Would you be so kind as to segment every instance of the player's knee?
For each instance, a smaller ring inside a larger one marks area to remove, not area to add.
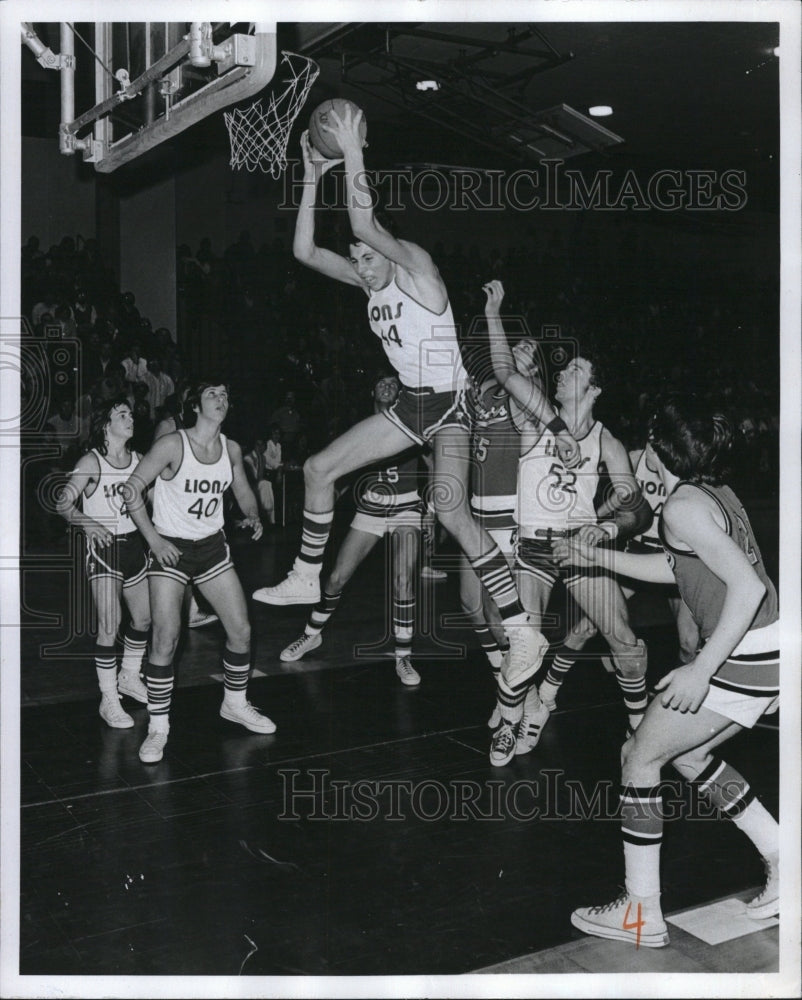
[[[132,613],[131,618],[131,625],[136,631],[146,632],[150,630],[151,624],[151,619],[149,614],[139,615]]]
[[[303,466],[304,479],[306,484],[319,484],[323,482],[327,482],[331,477],[331,471],[328,463],[324,457],[325,453],[318,453],[307,458]]]
[[[241,618],[227,624],[226,631],[227,641],[231,648],[241,651],[249,648],[251,639],[251,629],[250,624],[247,618]]]
[[[151,641],[152,653],[160,658],[165,658],[172,659],[177,647],[180,631],[179,627],[171,623],[170,624],[154,623],[153,628]]]

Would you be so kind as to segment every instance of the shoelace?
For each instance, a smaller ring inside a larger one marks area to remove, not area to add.
[[[763,862],[766,878],[766,883],[761,891],[752,901],[753,905],[763,900],[770,887],[773,876],[773,865],[771,861],[763,858]]]
[[[294,653],[299,651],[312,637],[310,636],[304,635],[290,644],[288,648],[288,652]]]
[[[624,890],[616,899],[609,903],[602,905],[590,907],[589,912],[593,914],[602,914],[613,910],[620,907],[628,898],[626,890]]]
[[[494,749],[506,752],[515,744],[515,737],[511,726],[505,725],[500,728],[494,740]]]
[[[402,672],[408,675],[412,675],[413,669],[410,660],[406,657],[397,660],[397,668]]]

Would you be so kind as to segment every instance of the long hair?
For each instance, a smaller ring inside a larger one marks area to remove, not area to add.
[[[669,472],[683,480],[711,485],[721,485],[729,471],[728,463],[733,439],[732,427],[725,416],[693,393],[674,393],[659,404],[649,423],[649,440],[654,450]]]
[[[93,407],[90,418],[89,443],[90,447],[96,449],[101,455],[106,456],[107,452],[107,446],[104,431],[110,419],[112,411],[119,406],[125,406],[130,409],[130,403],[125,395],[120,395],[110,399],[97,402]],[[125,445],[126,449],[130,452],[130,438]]]

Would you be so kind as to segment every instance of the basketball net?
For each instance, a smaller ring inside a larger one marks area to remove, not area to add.
[[[258,99],[246,110],[237,109],[223,113],[230,139],[231,151],[230,166],[235,169],[245,168],[252,173],[257,168],[277,179],[287,166],[286,152],[291,128],[307,97],[309,91],[320,72],[319,66],[311,59],[291,52],[282,52],[282,67],[286,66],[291,78],[281,81],[287,85],[280,93],[272,95],[267,106],[263,107],[262,100]]]

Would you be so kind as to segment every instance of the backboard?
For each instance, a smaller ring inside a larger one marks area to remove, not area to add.
[[[58,25],[59,49],[57,54],[41,39],[56,32],[31,23],[22,23],[22,40],[42,66],[59,72],[61,85],[59,148],[64,155],[79,153],[100,172],[108,173],[177,134],[208,115],[257,94],[272,80],[276,65],[276,23],[146,22],[65,22]]]

